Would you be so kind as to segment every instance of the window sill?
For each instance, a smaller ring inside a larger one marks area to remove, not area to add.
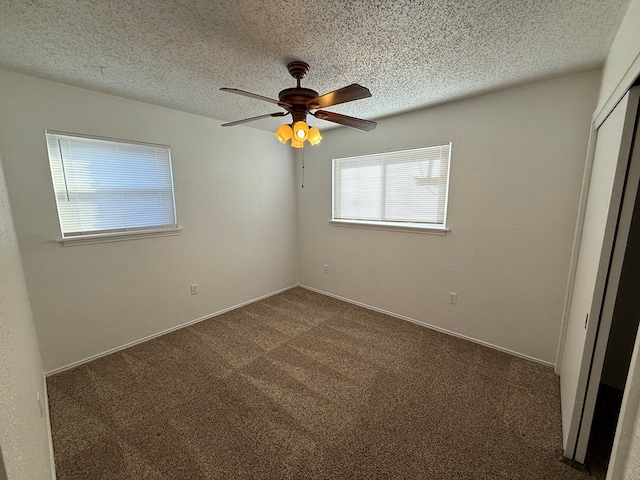
[[[145,230],[129,232],[122,232],[107,234],[101,234],[81,236],[60,239],[54,240],[59,243],[60,243],[64,246],[71,246],[122,241],[156,237],[177,235],[182,231],[182,227],[177,228],[157,230]]]
[[[451,230],[443,226],[424,226],[417,224],[398,224],[390,222],[386,223],[380,222],[370,222],[346,220],[332,220],[329,222],[333,225],[356,228],[362,228],[379,230],[402,231],[413,233],[440,235],[444,235]]]

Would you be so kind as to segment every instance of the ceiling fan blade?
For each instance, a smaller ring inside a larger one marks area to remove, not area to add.
[[[220,126],[228,127],[246,123],[256,120],[264,118],[273,117],[281,117],[285,116],[289,114],[288,112],[275,112],[277,113],[267,114],[261,115],[253,117],[235,121],[223,124]]]
[[[310,109],[315,109],[324,108],[343,103],[361,99],[371,97],[371,93],[367,88],[357,84],[353,84],[317,97],[308,101],[307,104]]]
[[[373,121],[358,118],[327,111],[317,111],[311,114],[319,119],[324,120],[358,129],[364,131],[370,131],[376,128],[377,123]]]
[[[282,102],[278,100],[256,94],[242,90],[237,89],[233,88],[228,88],[224,87],[219,90],[223,91],[237,94],[257,99],[276,104],[282,106],[292,106],[286,103]]]

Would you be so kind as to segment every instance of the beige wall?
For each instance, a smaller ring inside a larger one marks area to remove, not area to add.
[[[559,333],[577,209],[592,114],[596,103],[601,72],[595,71],[515,88],[382,120],[373,132],[363,133],[349,129],[328,130],[321,145],[304,150],[306,179],[304,189],[298,188],[299,283],[381,309],[547,363],[554,363]],[[331,226],[331,158],[445,143],[453,141],[448,222],[451,230],[446,236]],[[448,292],[458,293],[458,305],[448,304]],[[323,264],[329,264],[329,272],[324,274]]]
[[[270,133],[244,127],[222,129],[218,121],[17,74],[0,71],[0,145],[28,290],[46,371],[50,371],[296,284],[296,247],[294,164],[291,149],[278,144]],[[62,246],[54,241],[60,234],[43,130],[49,129],[171,145],[178,221],[183,230],[180,235],[77,246]],[[199,295],[190,295],[190,284],[199,284]]]
[[[37,396],[44,400],[46,394],[41,360],[12,219],[10,211],[2,166],[0,162],[0,441],[0,472],[0,476],[13,480],[45,480],[53,478],[50,443],[44,402],[39,408]],[[43,418],[39,415],[42,407]]]

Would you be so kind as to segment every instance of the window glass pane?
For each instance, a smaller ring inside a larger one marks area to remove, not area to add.
[[[114,141],[46,132],[51,168],[63,237],[102,233],[112,233],[143,229],[177,227],[174,198],[170,154],[169,148],[165,146]]]
[[[347,218],[360,219],[378,219],[382,213],[382,204],[378,201],[368,201],[371,199],[375,199],[382,186],[382,173],[383,169],[382,165],[365,165],[358,168],[346,168],[341,171],[341,175],[340,194],[341,198],[340,209],[340,215]]]
[[[444,225],[446,212],[450,150],[450,144],[374,155],[334,159],[334,219],[385,222]]]

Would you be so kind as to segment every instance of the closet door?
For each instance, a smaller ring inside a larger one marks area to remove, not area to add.
[[[560,370],[564,457],[583,463],[589,431],[581,431],[581,425],[591,425],[595,402],[585,402],[591,371],[595,367],[600,373],[605,354],[594,355],[595,344],[599,329],[605,288],[610,266],[631,148],[635,126],[639,92],[637,88],[629,91],[597,130],[597,136],[578,257]]]

